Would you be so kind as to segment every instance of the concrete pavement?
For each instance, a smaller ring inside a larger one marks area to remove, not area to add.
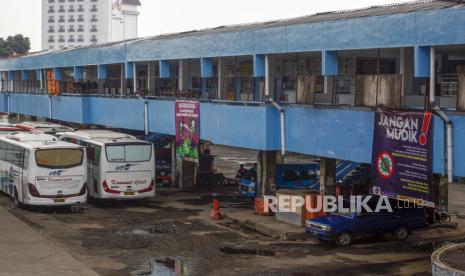
[[[0,206],[0,276],[31,275],[41,276],[56,275],[71,275],[94,276],[98,274],[73,257],[56,242],[47,239],[30,227],[9,213]]]

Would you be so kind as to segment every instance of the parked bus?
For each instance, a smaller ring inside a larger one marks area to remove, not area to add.
[[[81,145],[87,148],[88,166],[88,179],[89,197],[92,199],[137,199],[155,197],[155,158],[152,143],[137,139],[133,136],[106,130],[80,130],[75,132],[58,133],[57,135],[61,140]]]
[[[4,135],[16,132],[23,131],[28,131],[28,129],[25,129],[17,126],[13,124],[7,123],[0,123],[0,135]]]
[[[72,205],[86,202],[87,192],[86,181],[87,177],[85,152],[84,147],[62,141],[57,141],[56,137],[47,134],[19,132],[14,134],[0,136],[0,190],[14,198],[15,206],[28,205],[40,205],[44,206],[65,205]]]
[[[43,133],[48,134],[54,135],[59,132],[66,132],[73,131],[73,129],[69,127],[63,125],[47,122],[35,122],[27,121],[16,125],[16,127],[17,127],[24,130],[25,131],[35,131]]]

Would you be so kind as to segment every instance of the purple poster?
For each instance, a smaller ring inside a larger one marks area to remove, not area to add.
[[[187,161],[198,162],[199,158],[200,129],[199,106],[200,105],[198,101],[175,101],[175,113],[176,135],[176,155],[178,159]]]
[[[376,112],[374,139],[372,161],[373,165],[370,190],[372,194],[383,195],[401,200],[415,200],[417,203],[428,206],[434,206],[433,177],[432,167],[433,143],[433,126],[432,113],[428,111],[380,109]]]

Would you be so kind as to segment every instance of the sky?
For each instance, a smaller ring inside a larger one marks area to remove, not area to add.
[[[140,9],[138,37],[142,37],[166,33],[178,32],[226,25],[256,22],[295,17],[328,11],[360,8],[384,4],[404,2],[407,0],[163,0],[140,0],[142,5]],[[41,43],[41,0],[0,0],[0,38],[20,33],[30,38],[32,51],[40,51]]]

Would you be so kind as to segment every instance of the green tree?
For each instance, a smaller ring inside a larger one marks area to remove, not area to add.
[[[11,56],[17,54],[26,54],[30,49],[30,39],[20,34],[18,34],[13,36],[8,36],[6,40],[2,38],[0,38],[0,57],[6,57]]]

